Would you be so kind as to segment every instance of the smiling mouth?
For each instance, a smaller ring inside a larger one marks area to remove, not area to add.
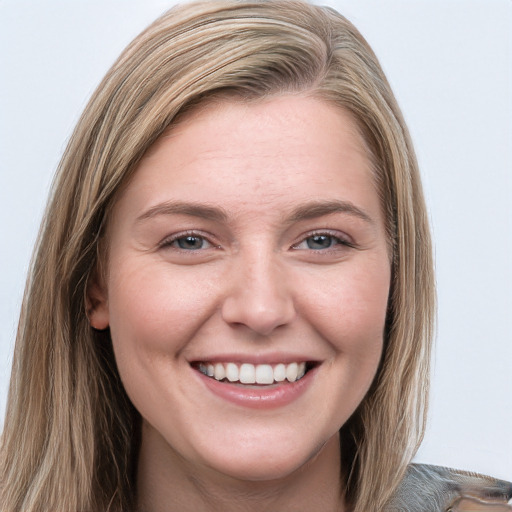
[[[233,362],[221,363],[198,362],[193,365],[197,370],[206,376],[221,382],[255,385],[272,385],[281,383],[285,381],[291,383],[300,380],[312,366],[312,363],[300,362],[271,364],[256,364],[246,363],[238,364]]]

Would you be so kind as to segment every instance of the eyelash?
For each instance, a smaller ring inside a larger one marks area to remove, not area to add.
[[[207,248],[218,248],[219,246],[210,241],[208,236],[202,233],[199,233],[195,231],[188,231],[184,232],[181,232],[166,238],[159,244],[159,248],[173,248],[173,243],[177,243],[181,240],[184,240],[188,238],[192,238],[202,240],[211,246]],[[174,247],[176,249],[181,251],[190,252],[198,251],[205,248],[201,247],[196,249],[188,249],[181,247]]]
[[[355,247],[353,243],[341,236],[338,232],[324,231],[316,231],[308,234],[297,243],[292,245],[291,248],[295,250],[309,250],[316,253],[326,253],[337,250],[335,246]],[[209,237],[202,233],[199,233],[195,231],[186,231],[171,236],[165,239],[159,244],[159,248],[172,248],[174,243],[179,243],[180,240],[184,240],[188,238],[200,240],[204,243],[210,244],[208,248],[200,247],[195,249],[191,248],[175,247],[174,248],[180,251],[191,252],[199,251],[203,249],[220,248],[220,246],[215,244],[209,240]],[[315,249],[310,247],[301,249],[299,247],[300,245],[309,242],[307,241],[316,237],[324,237],[329,238],[331,243],[328,247]]]
[[[308,234],[304,237],[297,243],[292,246],[292,249],[299,250],[309,250],[316,253],[328,253],[333,251],[340,250],[335,246],[342,246],[352,248],[356,247],[352,242],[341,236],[339,232],[325,231],[316,231]],[[325,237],[330,239],[331,243],[330,247],[315,249],[310,247],[306,249],[299,249],[300,245],[305,243],[309,240],[316,237]]]

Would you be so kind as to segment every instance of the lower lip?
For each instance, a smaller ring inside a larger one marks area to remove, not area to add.
[[[290,382],[277,383],[273,385],[257,387],[244,387],[243,385],[218,381],[201,373],[197,370],[194,370],[202,382],[212,393],[221,398],[236,405],[256,409],[269,409],[282,407],[296,400],[303,395],[311,384],[317,369],[316,367],[307,372],[302,378],[292,383]]]

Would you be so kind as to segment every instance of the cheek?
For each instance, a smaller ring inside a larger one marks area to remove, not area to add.
[[[176,357],[215,308],[214,287],[210,279],[206,279],[190,269],[170,272],[168,265],[153,265],[131,267],[119,265],[109,278],[109,303],[110,327],[117,358],[130,357],[133,352],[139,360],[150,360],[153,354],[165,354],[170,358]]]
[[[321,333],[337,350],[364,355],[369,350],[378,349],[379,355],[381,349],[385,324],[390,284],[390,270],[388,266],[383,264],[363,265],[338,269],[325,276],[323,280],[323,286],[312,287],[312,291],[309,295],[309,319]]]
[[[326,435],[338,431],[354,412],[363,400],[375,377],[381,359],[390,280],[390,272],[388,264],[364,262],[360,265],[355,263],[343,265],[328,270],[324,267],[314,274],[308,273],[303,281],[308,291],[301,294],[300,315],[330,347],[329,355],[319,376],[322,385],[324,406],[318,414],[323,419],[330,430],[325,430]]]

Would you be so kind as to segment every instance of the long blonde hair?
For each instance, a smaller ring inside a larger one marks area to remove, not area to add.
[[[408,132],[388,83],[372,50],[352,24],[333,10],[312,6],[299,0],[257,1],[203,1],[175,8],[160,17],[127,47],[96,90],[78,123],[61,161],[36,247],[21,311],[1,451],[1,480],[0,501],[3,512],[133,511],[136,464],[140,418],[125,394],[116,369],[109,333],[92,330],[87,317],[87,282],[100,263],[103,228],[117,194],[130,177],[143,154],[178,115],[218,93],[249,100],[294,92],[307,92],[352,113],[369,148],[385,213],[392,256],[392,279],[383,358],[372,388],[350,420],[341,428],[342,456],[348,500],[355,512],[381,510],[402,477],[423,435],[427,402],[431,336],[434,311],[433,271],[429,228],[417,165]]]

